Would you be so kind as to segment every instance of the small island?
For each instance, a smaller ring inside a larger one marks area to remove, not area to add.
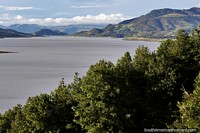
[[[19,52],[15,52],[5,51],[1,51],[0,49],[0,54],[9,53],[17,53]]]

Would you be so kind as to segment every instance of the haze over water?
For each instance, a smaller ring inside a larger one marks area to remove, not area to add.
[[[14,53],[0,54],[0,114],[18,104],[24,104],[28,97],[37,95],[41,93],[48,93],[54,90],[58,85],[62,77],[65,78],[66,83],[71,83],[73,80],[74,73],[77,72],[82,76],[84,76],[90,65],[97,63],[101,59],[107,60],[116,63],[119,58],[127,51],[129,51],[133,57],[134,52],[139,45],[147,46],[153,51],[158,47],[159,43],[155,42],[127,41],[119,39],[107,38],[96,38],[74,37],[46,37],[42,38],[24,38],[0,39],[0,50],[3,51],[20,52],[18,53]]]

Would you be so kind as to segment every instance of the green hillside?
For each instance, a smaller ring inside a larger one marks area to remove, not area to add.
[[[197,27],[200,22],[200,8],[193,7],[195,8],[181,10],[173,9],[162,9],[154,10],[147,14],[136,18],[124,21],[118,24],[113,25],[109,25],[103,29],[94,29],[88,32],[80,32],[75,35],[82,36],[103,36],[116,37],[132,37],[153,38],[174,38],[178,30],[183,29],[188,32]]]

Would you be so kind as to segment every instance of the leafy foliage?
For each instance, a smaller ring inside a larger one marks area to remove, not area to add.
[[[81,130],[80,126],[74,123],[73,121],[74,117],[74,113],[71,106],[76,104],[74,100],[72,98],[71,93],[69,89],[64,83],[64,79],[62,79],[58,88],[53,92],[49,95],[50,94],[41,94],[38,96],[32,97],[28,99],[26,103],[23,107],[19,105],[19,106],[15,107],[11,110],[8,110],[5,114],[1,116],[0,123],[0,132],[5,133],[19,133],[17,132],[24,133],[31,132],[35,133],[39,132],[50,133],[70,132],[73,133],[80,132]]]
[[[0,133],[14,133],[13,131],[16,129],[12,129],[12,126],[15,124],[12,122],[16,120],[17,122],[17,118],[20,116],[22,108],[22,106],[20,105],[18,105],[16,106],[11,109],[10,109],[4,113],[4,114],[0,116]],[[23,120],[22,118],[21,120]]]
[[[200,128],[200,74],[199,74],[196,80],[195,89],[192,94],[190,94],[185,91],[184,90],[183,101],[178,103],[179,110],[180,114],[181,114],[179,119],[174,122],[173,126],[177,128],[194,128],[198,130],[199,132]]]

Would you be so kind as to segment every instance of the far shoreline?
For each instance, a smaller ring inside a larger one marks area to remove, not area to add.
[[[123,40],[128,41],[141,41],[154,42],[161,42],[167,39],[171,39],[169,38],[143,38],[137,37],[139,38],[135,37],[127,37],[123,38]]]
[[[121,38],[117,37],[105,36],[83,36],[71,35],[68,35],[64,36],[41,36],[25,37],[8,37],[0,38],[1,39],[22,39],[37,38],[41,38],[56,37],[75,37],[79,38],[77,37],[86,38],[110,38],[117,39],[121,39],[125,41],[139,41],[154,42],[161,42],[167,39],[173,39],[171,38],[150,38],[134,37],[127,37]],[[18,52],[2,51],[0,51],[0,55],[2,53],[18,53]]]
[[[125,41],[139,41],[154,42],[161,42],[167,39],[173,39],[171,38],[144,38],[140,37],[142,38],[138,37],[121,37],[123,38],[118,37],[104,36],[84,36],[70,35],[66,35],[69,37],[76,37],[91,38],[110,38],[117,39],[121,39]]]

